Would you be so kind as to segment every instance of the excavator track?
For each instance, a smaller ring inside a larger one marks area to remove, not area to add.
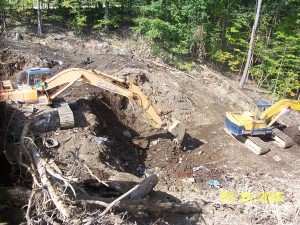
[[[56,107],[59,115],[60,121],[60,128],[62,129],[66,129],[73,128],[75,124],[74,120],[74,116],[72,111],[68,104],[64,102],[65,103],[61,103],[55,104],[55,109]]]
[[[231,133],[227,128],[223,128],[226,132],[227,133],[242,144],[254,153],[258,155],[261,155],[266,153],[270,151],[270,149],[269,145],[258,137],[248,136],[236,136]]]
[[[294,145],[294,141],[288,136],[278,129],[276,128],[274,129],[273,130],[272,139],[274,139],[275,143],[281,147],[286,148],[292,147]]]

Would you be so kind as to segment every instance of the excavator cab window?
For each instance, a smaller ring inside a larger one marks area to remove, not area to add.
[[[261,113],[265,111],[265,110],[271,106],[272,105],[268,102],[264,100],[258,100],[254,101],[251,105],[251,112],[253,113],[254,117],[254,119],[258,119]]]
[[[35,84],[35,76],[33,75],[32,74],[29,78],[29,84],[30,86],[34,86]]]
[[[255,114],[256,118],[256,119],[260,117],[259,116],[264,110],[265,112],[266,107],[260,106],[261,107],[257,107],[256,112],[256,116]]]
[[[27,79],[28,73],[25,71],[23,71],[19,73],[19,76],[17,82],[18,85],[23,86],[27,84]]]
[[[48,68],[35,68],[31,69],[28,69],[30,70],[20,72],[19,75],[18,81],[17,81],[19,88],[28,88],[30,87],[36,89],[41,89],[42,87],[42,83],[53,76],[54,75],[52,71]]]
[[[49,75],[50,74],[34,74],[30,76],[29,83],[30,86],[33,86],[38,89],[42,88],[42,84],[46,79],[50,78]]]

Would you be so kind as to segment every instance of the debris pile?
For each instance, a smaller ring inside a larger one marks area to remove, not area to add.
[[[151,199],[144,199],[151,192],[158,182],[158,177],[155,175],[151,175],[139,183],[129,184],[123,183],[122,185],[117,181],[106,181],[100,180],[80,158],[78,151],[74,153],[71,166],[69,170],[61,166],[65,163],[70,163],[63,160],[57,161],[51,157],[47,156],[46,145],[35,139],[33,134],[29,129],[30,125],[28,122],[24,127],[21,139],[21,150],[19,158],[19,164],[27,170],[32,176],[33,182],[26,213],[26,219],[28,224],[33,224],[37,221],[54,224],[57,223],[78,224],[92,224],[100,220],[112,209],[119,211],[129,212],[134,215],[142,212],[146,212],[157,217],[165,213],[179,213],[183,214],[198,213],[201,211],[201,207],[194,203],[153,202]],[[89,174],[90,179],[84,179],[79,175],[85,172]],[[98,189],[98,193],[90,194],[88,188],[94,188]],[[98,209],[103,209],[100,214]]]

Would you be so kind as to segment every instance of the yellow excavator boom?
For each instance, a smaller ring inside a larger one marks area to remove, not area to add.
[[[86,70],[78,68],[73,68],[62,71],[44,82],[43,86],[48,96],[50,102],[61,93],[63,92],[77,81],[81,81],[92,85],[116,94],[130,98],[138,102],[139,105],[142,106],[147,116],[152,120],[153,126],[157,128],[161,128],[163,123],[160,117],[157,113],[161,112],[155,104],[144,94],[142,92],[139,87],[132,83],[126,82],[122,79],[93,70]],[[56,89],[54,88],[58,88],[59,89],[51,93],[51,89]]]
[[[55,75],[41,82],[42,88],[38,88],[33,85],[32,86],[24,85],[17,90],[13,89],[9,80],[6,82],[3,81],[0,87],[0,100],[7,100],[23,102],[27,104],[46,105],[51,104],[54,99],[77,81],[80,81],[95,86],[113,93],[135,100],[142,108],[151,121],[153,127],[166,129],[176,137],[178,143],[181,143],[184,137],[185,132],[185,128],[183,124],[176,120],[175,119],[171,125],[171,121],[165,121],[164,123],[159,115],[161,111],[141,90],[139,87],[132,83],[125,80],[94,70],[88,70],[77,68],[71,68],[62,71]],[[72,113],[70,107],[60,107],[63,111],[60,115],[68,115],[60,117],[61,121],[69,128],[74,122],[71,117]],[[42,79],[39,79],[32,74],[27,76],[27,80],[32,78],[39,81]],[[65,117],[67,121],[63,121]]]
[[[300,111],[300,100],[282,99],[270,107],[268,108],[258,116],[262,120],[267,120],[269,119],[278,113],[279,113],[283,110],[288,108],[292,110],[295,110]]]

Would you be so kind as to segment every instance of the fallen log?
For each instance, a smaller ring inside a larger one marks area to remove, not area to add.
[[[131,193],[128,197],[129,200],[139,200],[144,198],[148,195],[150,191],[152,191],[154,187],[155,187],[158,182],[158,177],[155,175],[151,175],[145,179],[139,184],[137,189]]]
[[[119,203],[109,208],[115,210],[119,212],[128,212],[135,215],[141,212],[149,213],[155,217],[158,217],[166,213],[170,214],[174,214],[178,213],[179,214],[186,215],[196,213],[202,213],[202,207],[198,203],[192,202],[186,203],[164,202],[159,202],[159,203],[144,199],[140,200],[128,200],[123,199]],[[113,198],[92,198],[95,200],[89,200],[85,199],[83,201],[101,208],[107,208],[112,201],[113,203]]]
[[[144,198],[151,192],[158,182],[158,177],[155,175],[151,175],[145,179],[140,183],[135,183],[136,188],[125,198],[123,199],[132,200],[140,200]],[[81,193],[81,194],[77,196],[79,200],[97,200],[97,199],[107,203],[111,203],[113,201],[117,199],[118,198],[103,198],[105,197],[99,198],[100,197],[95,198],[86,194]],[[102,184],[98,183],[93,183],[90,181],[86,181],[85,185],[93,187],[101,187],[100,185]],[[120,193],[124,194],[123,189],[118,188],[123,192]],[[107,182],[108,185],[112,184],[113,183]],[[113,194],[118,193],[116,192],[112,192]],[[131,189],[129,189],[125,191],[127,192]],[[132,181],[128,183],[132,184]],[[103,194],[103,190],[102,193],[100,194]]]
[[[53,177],[53,172],[49,167],[49,166],[45,160],[40,156],[39,151],[39,150],[31,138],[27,137],[26,136],[29,131],[30,123],[26,123],[24,127],[22,134],[21,140],[21,144],[24,151],[26,151],[32,161],[31,163],[33,164],[37,171],[41,183],[47,192],[50,198],[56,207],[58,211],[62,214],[64,218],[69,218],[71,213],[70,210],[65,203],[62,198],[62,194],[61,191],[54,187],[52,183],[50,173]],[[65,179],[61,177],[61,179],[63,179],[64,180]]]
[[[158,217],[163,214],[167,213],[171,214],[175,214],[175,213],[187,215],[187,214],[200,213],[202,210],[200,206],[196,203],[195,202],[179,204],[179,203],[170,202],[162,203],[156,203],[149,200],[137,200],[133,201],[129,200],[122,200],[119,204],[114,207],[117,211],[125,211],[129,212],[134,215],[139,213],[140,212],[146,212],[156,217]]]
[[[137,185],[130,190],[115,200],[110,204],[109,204],[103,212],[99,215],[95,217],[89,219],[87,223],[84,224],[86,225],[90,225],[96,222],[100,219],[106,214],[111,210],[109,209],[111,209],[123,199],[127,197],[127,196],[138,188],[138,185]]]
[[[101,214],[93,218],[88,219],[85,225],[89,225],[94,223],[102,218],[109,210],[114,209],[122,212],[126,211],[134,215],[135,215],[141,212],[145,212],[157,217],[161,215],[166,213],[173,214],[177,213],[186,215],[196,213],[201,213],[202,209],[199,204],[194,202],[186,203],[181,204],[172,202],[161,203],[157,203],[149,200],[142,199],[154,188],[158,181],[157,175],[152,175],[146,179],[118,198],[111,202]],[[106,200],[100,202],[94,201],[89,201],[89,203],[98,205],[101,207],[105,206]]]
[[[126,192],[128,192],[133,186],[139,186],[127,196],[126,199],[131,200],[139,200],[144,198],[151,192],[158,182],[158,177],[155,175],[151,175],[139,183],[133,183],[136,185],[131,186],[131,188],[127,189]],[[120,185],[116,185],[116,182],[107,182],[110,188],[114,189],[118,192],[112,191],[110,192],[115,194],[119,192],[123,194],[125,193],[123,188],[120,188]],[[87,180],[84,185],[92,187],[99,188],[101,187],[101,183],[96,183],[89,180]],[[86,195],[82,194],[78,197],[82,199],[81,200],[85,199],[88,200],[95,199]],[[123,187],[129,188],[129,184],[125,185],[126,182],[123,182]],[[111,199],[115,199],[113,198],[107,198],[110,199],[106,201],[104,199],[105,202],[109,203]],[[131,184],[134,182],[129,182],[127,183]],[[111,187],[111,184],[114,184],[113,187]],[[104,198],[101,198],[102,202]],[[102,193],[103,195],[103,190]]]

